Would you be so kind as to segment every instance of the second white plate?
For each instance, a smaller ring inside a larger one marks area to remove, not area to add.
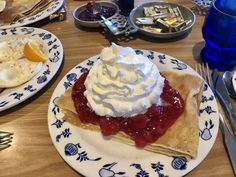
[[[66,74],[55,89],[50,101],[48,112],[48,124],[51,137],[55,147],[64,160],[73,168],[78,172],[88,177],[101,176],[99,177],[118,176],[116,177],[123,176],[150,177],[154,176],[161,177],[167,177],[184,176],[202,162],[211,149],[215,141],[217,135],[219,123],[218,114],[218,109],[215,97],[210,88],[206,83],[205,85],[199,112],[199,140],[198,155],[196,159],[188,161],[184,158],[178,157],[171,157],[138,149],[112,140],[105,140],[100,132],[93,132],[88,130],[84,130],[69,123],[63,120],[63,114],[59,108],[55,105],[54,100],[62,94],[78,79],[83,72],[89,70],[99,57],[100,56],[94,56],[79,64]],[[160,71],[169,70],[176,72],[186,72],[198,75],[194,70],[181,61],[167,55],[152,51],[140,50],[136,50],[137,53],[147,56],[151,61],[157,65]]]
[[[0,41],[2,41],[19,36],[22,37],[33,37],[43,42],[47,53],[48,60],[44,62],[43,69],[39,73],[26,83],[19,86],[15,88],[9,89],[5,89],[0,95],[0,112],[10,108],[18,104],[32,96],[40,90],[47,85],[47,84],[55,75],[60,68],[63,60],[63,48],[61,43],[59,39],[53,34],[45,30],[40,29],[36,28],[24,27],[20,27],[18,28],[12,28],[5,30],[0,30]]]

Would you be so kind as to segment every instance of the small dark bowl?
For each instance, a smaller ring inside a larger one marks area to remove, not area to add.
[[[86,10],[86,5],[88,4],[83,4],[83,5],[77,8],[73,11],[73,16],[75,20],[79,25],[91,28],[101,27],[101,24],[102,20],[94,21],[85,21],[78,18],[78,16],[82,11]],[[106,19],[108,19],[112,18],[118,15],[119,11],[119,7],[114,3],[107,1],[99,1],[95,3],[98,3],[103,6],[115,8],[113,9],[116,9],[116,11],[114,15]]]
[[[132,25],[136,28],[142,33],[148,36],[165,39],[178,37],[186,34],[191,32],[192,26],[194,25],[196,18],[195,14],[188,8],[181,5],[175,3],[163,2],[151,2],[149,3],[145,3],[137,7],[132,10],[129,17]],[[192,20],[191,24],[185,29],[177,32],[164,33],[160,33],[150,32],[142,29],[140,26],[136,25],[136,18],[140,17],[144,17],[143,8],[144,7],[148,7],[153,6],[156,5],[169,5],[172,7],[179,7],[184,19],[187,20]]]

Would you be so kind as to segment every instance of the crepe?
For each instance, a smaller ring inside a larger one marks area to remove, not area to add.
[[[164,135],[160,137],[157,141],[151,144],[147,145],[144,149],[150,151],[163,154],[170,156],[179,156],[184,157],[187,159],[196,158],[197,154],[199,139],[198,113],[201,96],[203,90],[202,81],[199,77],[189,74],[179,74],[172,72],[161,72],[167,79],[174,88],[180,93],[183,98],[185,102],[185,107],[184,111],[181,115],[171,127],[166,131]],[[100,131],[100,127],[92,124],[85,124],[81,123],[79,119],[76,111],[74,105],[71,95],[72,90],[70,87],[57,101],[57,105],[62,109],[64,114],[65,114],[64,119],[73,124],[85,129]],[[135,145],[134,141],[129,138],[125,133],[120,132],[115,135],[111,137],[122,142],[129,145]]]
[[[9,24],[13,23],[18,20],[22,18],[23,18],[34,15],[43,10],[54,0],[6,0],[6,6],[4,10],[0,14],[0,24]]]

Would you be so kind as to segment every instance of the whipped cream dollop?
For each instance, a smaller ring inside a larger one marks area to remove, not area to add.
[[[152,63],[149,59],[142,55],[137,55],[133,49],[129,47],[122,47],[113,43],[110,48],[104,48],[101,53],[100,60],[94,63],[85,81],[86,90],[84,94],[88,101],[88,106],[98,115],[102,116],[123,117],[125,118],[134,116],[146,112],[149,107],[153,104],[161,104],[160,96],[163,90],[164,84],[164,79],[161,75],[156,65]]]

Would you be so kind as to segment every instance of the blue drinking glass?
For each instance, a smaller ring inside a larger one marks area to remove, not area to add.
[[[236,66],[236,0],[216,0],[212,5],[206,18],[202,29],[203,37],[205,41],[205,46],[201,52],[201,58],[203,62],[208,64],[210,68],[215,68],[221,71],[229,70]]]

